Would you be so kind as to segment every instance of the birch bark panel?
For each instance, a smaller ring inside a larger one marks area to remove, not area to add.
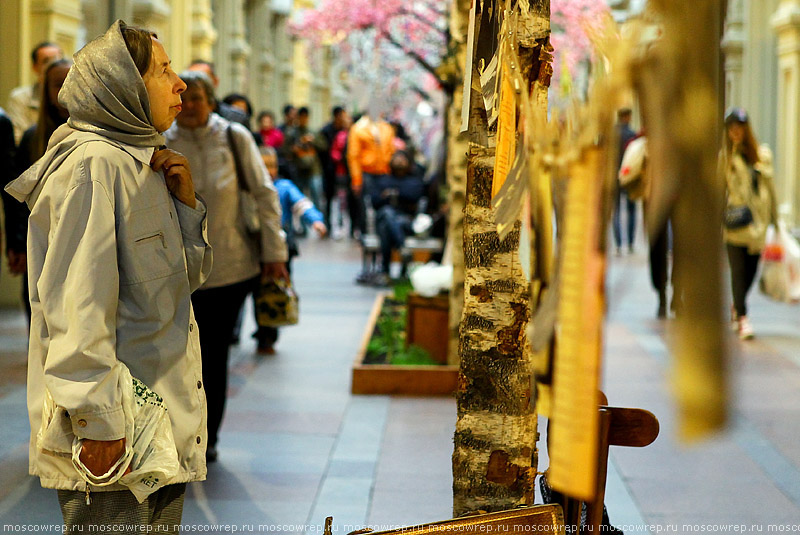
[[[464,225],[465,295],[460,337],[461,373],[457,394],[458,409],[453,460],[454,490],[454,515],[476,510],[495,511],[533,503],[537,430],[536,415],[530,405],[531,356],[526,334],[529,317],[529,291],[518,255],[519,225],[501,242],[496,231],[491,205],[493,153],[484,152],[470,155],[467,177],[467,201]]]

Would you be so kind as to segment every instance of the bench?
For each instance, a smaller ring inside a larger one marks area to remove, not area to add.
[[[405,240],[399,251],[399,259],[393,256],[393,260],[401,261],[403,265],[402,272],[405,273],[409,261],[411,260],[423,262],[429,260],[432,254],[442,253],[444,245],[443,239],[437,238],[420,238],[409,235]],[[361,237],[362,257],[362,275],[379,272],[380,240],[377,234],[366,234]]]

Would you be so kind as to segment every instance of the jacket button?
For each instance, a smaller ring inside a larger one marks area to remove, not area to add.
[[[202,382],[198,380],[197,383],[197,388],[200,389],[202,388]]]
[[[82,419],[78,420],[78,426],[82,428],[86,427],[87,426],[87,422],[85,419]]]
[[[196,443],[199,444],[201,443],[201,438],[202,437],[198,436],[196,438]]]

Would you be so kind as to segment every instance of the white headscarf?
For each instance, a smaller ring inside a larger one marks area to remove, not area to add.
[[[165,139],[153,126],[149,98],[142,78],[126,46],[122,33],[125,23],[118,19],[106,33],[90,42],[74,55],[74,63],[58,95],[59,102],[69,110],[68,125],[76,130],[91,132],[124,143],[140,147],[157,147],[165,144]]]

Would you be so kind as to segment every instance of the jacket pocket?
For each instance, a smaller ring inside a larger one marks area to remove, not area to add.
[[[185,270],[182,243],[179,229],[173,217],[169,217],[171,208],[168,204],[163,203],[158,205],[131,213],[127,220],[121,221],[118,230],[118,260],[121,285],[127,285],[140,283],[166,277]]]

